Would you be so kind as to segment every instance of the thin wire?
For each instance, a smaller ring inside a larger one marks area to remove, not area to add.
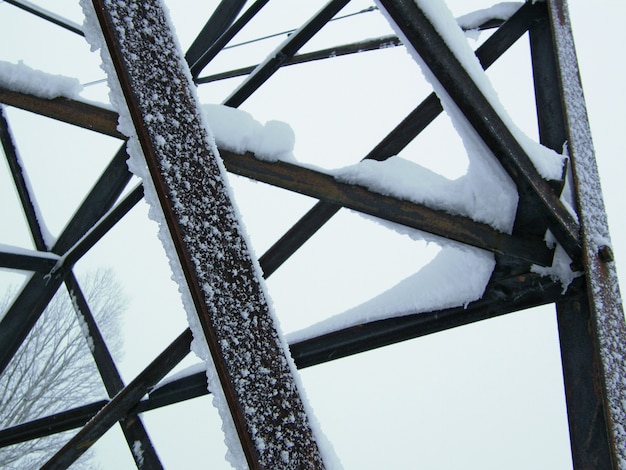
[[[104,79],[101,79],[81,84],[82,87],[86,87],[95,85],[103,83],[107,81],[107,78],[102,78]]]
[[[80,26],[58,14],[25,0],[3,0],[0,3],[6,3],[54,24],[83,37],[85,35]]]
[[[292,29],[284,31],[262,37],[250,40],[224,47],[222,50],[226,50],[261,41],[284,35],[288,35],[298,30],[296,29]],[[362,10],[331,19],[329,22],[345,19],[354,16],[378,10],[378,6],[371,6]]]

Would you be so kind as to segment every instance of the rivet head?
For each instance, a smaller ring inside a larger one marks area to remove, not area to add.
[[[606,263],[614,261],[614,255],[612,250],[610,246],[603,245],[598,249],[598,253],[600,260]]]

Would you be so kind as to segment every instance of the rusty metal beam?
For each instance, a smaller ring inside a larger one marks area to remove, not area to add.
[[[36,96],[8,89],[0,86],[0,102],[18,108],[70,124],[117,138],[126,139],[123,135],[117,131],[117,113],[94,105],[61,97],[50,100],[41,98]]]
[[[497,253],[507,254],[540,265],[550,265],[551,253],[540,238],[528,240],[502,233],[484,224],[478,223],[466,217],[452,215],[444,211],[378,194],[357,186],[338,182],[332,177],[310,169],[283,162],[269,162],[257,159],[251,154],[243,155],[221,150],[220,154],[228,171],[279,187],[313,197],[322,201],[311,211],[323,213],[320,219],[322,224],[329,220],[342,206],[387,220],[448,238]],[[365,158],[382,160],[396,153],[430,123],[441,110],[440,104],[433,93]],[[274,252],[270,251],[259,260],[266,276],[277,268],[289,253],[302,244],[297,242],[300,228],[297,224],[286,236],[292,248],[285,250],[284,240],[276,244],[274,250],[280,250],[280,261]],[[70,266],[96,242],[84,240],[67,259]],[[90,233],[90,238],[104,235],[101,231]],[[313,235],[307,225],[307,236]],[[102,112],[99,107],[93,112]]]
[[[577,302],[559,306],[561,335],[572,339],[570,345],[583,337],[581,353],[573,349],[562,350],[571,427],[575,435],[572,441],[572,451],[575,468],[605,468],[622,469],[626,460],[626,410],[624,406],[626,396],[626,323],[613,256],[599,177],[578,67],[568,10],[564,0],[549,0],[548,8],[562,102],[568,148],[573,174],[578,217],[580,221],[583,250],[582,256],[587,284],[587,291]],[[566,330],[574,322],[579,326]],[[584,418],[593,419],[591,423],[583,422]],[[590,401],[596,406],[589,410]],[[585,360],[577,361],[583,355]]]
[[[597,468],[611,468],[610,446],[607,437],[607,426],[598,368],[598,360],[590,323],[590,313],[584,288],[575,296],[556,302],[557,318],[569,431],[572,460],[576,469]],[[529,34],[540,140],[542,144],[555,150],[562,149],[567,140],[567,133],[562,101],[557,65],[555,61],[556,55],[547,7],[543,18],[534,25]]]
[[[287,454],[291,465],[321,468],[323,463],[287,359],[287,352],[277,333],[235,213],[231,205],[219,163],[212,153],[188,75],[160,5],[154,2],[137,3],[130,6],[121,2],[94,0],[95,15],[100,24],[147,166],[169,233],[203,333],[246,460],[251,468],[276,468],[283,464]],[[76,442],[60,451],[55,460],[69,461],[67,456],[76,457]],[[265,413],[249,414],[245,409],[263,409]],[[157,115],[166,116],[164,123],[149,117]],[[127,22],[136,23],[136,28],[126,28]],[[298,442],[299,446],[291,447],[285,442]]]
[[[450,49],[418,5],[413,0],[381,0],[381,4],[405,35],[409,43],[406,47],[412,47],[421,57],[458,107],[516,184],[520,193],[528,194],[535,200],[537,207],[548,222],[549,228],[573,260],[580,259],[581,248],[578,224],[563,205],[548,183],[541,177],[523,148],[513,135],[491,104]]]
[[[266,277],[273,273],[277,269],[329,220],[337,213],[340,207],[326,202],[319,202],[311,209],[287,232],[262,255],[259,260]],[[362,159],[372,159],[381,161],[397,154],[428,126],[443,110],[440,102],[436,94],[432,93],[423,101],[374,148]],[[483,68],[488,68],[521,37],[538,18],[545,12],[540,3],[531,3],[527,2],[507,21],[478,48],[475,53]]]
[[[467,217],[453,215],[444,211],[374,193],[362,187],[339,182],[332,176],[285,162],[269,162],[257,159],[250,155],[240,155],[222,151],[221,155],[228,169],[234,173],[307,195],[330,203],[348,208],[387,220],[494,252],[509,255],[542,265],[550,265],[552,256],[542,239],[532,240],[517,238],[494,229],[488,225],[476,222]]]

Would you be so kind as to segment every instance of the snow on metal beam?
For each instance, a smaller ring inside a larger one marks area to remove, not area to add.
[[[518,186],[518,191],[532,195],[547,221],[551,230],[573,260],[579,260],[581,248],[578,233],[579,228],[577,223],[533,165],[527,153],[493,106],[419,6],[412,0],[381,0],[380,2],[390,17],[406,37],[408,47],[412,47],[426,64],[433,74],[504,168]]]
[[[208,366],[211,389],[223,392],[220,409],[223,421],[232,421],[237,437],[228,434],[233,454],[239,452],[233,443],[238,437],[246,464],[252,468],[323,468],[322,459],[294,378],[286,344],[281,340],[263,293],[259,274],[251,258],[224,180],[222,170],[203,123],[193,90],[190,76],[158,1],[130,3],[94,0],[95,16],[100,24],[123,95],[117,98],[126,101],[137,138],[131,138],[130,146],[141,147],[145,162],[133,150],[134,166],[139,172],[145,164],[150,175],[144,174],[147,197],[154,209],[163,211],[163,221],[172,240],[167,250],[182,289],[188,291],[186,298],[190,322],[196,335],[204,336],[211,358]]]
[[[275,243],[259,259],[267,277],[276,270],[328,221],[337,213],[340,207],[326,202],[320,201],[302,217]],[[440,102],[435,93],[432,93],[410,113],[373,149],[363,158],[381,161],[397,154],[428,126],[443,110]],[[540,4],[526,3],[477,49],[475,53],[482,66],[486,69],[490,66],[517,41],[542,14]]]

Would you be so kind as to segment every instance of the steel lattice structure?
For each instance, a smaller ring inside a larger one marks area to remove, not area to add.
[[[284,67],[387,47],[406,47],[417,52],[516,185],[520,200],[512,234],[503,233],[485,224],[435,208],[381,195],[359,186],[343,183],[324,173],[292,163],[261,160],[251,155],[219,149],[226,171],[320,200],[257,260],[267,279],[343,207],[495,253],[496,267],[482,298],[463,306],[373,321],[288,345],[297,368],[303,368],[539,305],[556,304],[574,468],[622,468],[626,453],[625,417],[622,407],[626,369],[617,358],[625,356],[626,330],[595,163],[566,4],[561,0],[526,2],[506,21],[492,17],[479,28],[495,30],[475,52],[485,70],[523,36],[529,36],[540,139],[543,145],[560,152],[567,141],[577,198],[577,221],[558,199],[565,181],[544,181],[518,141],[418,5],[413,0],[381,0],[380,5],[405,37],[390,36],[299,54],[300,49],[340,12],[350,0],[332,0],[285,41],[277,52],[258,65],[202,76],[204,69],[264,7],[269,0],[222,1],[184,56],[197,86],[234,77],[246,77],[223,104],[237,108]],[[10,131],[10,122],[2,115],[0,137],[38,254],[0,251],[0,267],[33,272],[0,322],[0,370],[4,370],[57,290],[65,284],[86,322],[94,342],[93,355],[111,400],[91,403],[0,431],[0,445],[5,446],[78,427],[83,430],[51,459],[47,468],[66,468],[89,446],[119,420],[129,445],[140,440],[145,451],[137,468],[161,468],[161,463],[137,414],[209,393],[204,372],[188,376],[151,391],[189,352],[192,335],[188,328],[133,381],[124,385],[73,272],[74,265],[145,196],[142,186],[130,190],[126,146],[122,145],[52,247],[46,244]],[[162,202],[170,233],[178,250],[185,278],[207,338],[215,362],[226,356],[219,331],[212,340],[210,307],[205,313],[203,303],[218,304],[203,297],[199,264],[185,258],[200,236],[184,232],[179,212],[166,209],[175,182],[156,162],[150,177]],[[0,103],[123,140],[114,111],[66,98],[47,99],[0,85]],[[148,74],[134,71],[125,61],[130,54],[110,19],[126,15],[111,4],[94,0],[113,61],[147,160],[157,162],[164,152],[155,142],[154,129],[142,111],[139,78]],[[383,161],[405,149],[444,109],[434,92],[394,127],[363,159]],[[575,279],[565,293],[559,281],[536,273],[531,266],[550,266],[555,252],[543,241],[548,229],[584,275]],[[234,418],[250,468],[270,467],[250,436],[245,413]],[[244,271],[251,261],[238,258],[241,250],[233,249],[233,265],[215,269],[225,276],[235,267]],[[245,407],[250,392],[226,392],[232,410]],[[227,389],[240,367],[224,365],[222,388]],[[197,194],[180,204],[207,215]],[[31,6],[31,12],[69,29],[73,27]],[[321,465],[315,452],[301,446],[311,468]],[[260,349],[273,341],[266,328],[258,331]],[[200,188],[195,171],[182,177],[183,182]],[[207,207],[223,210],[228,204],[215,196]],[[149,7],[132,21],[147,20]],[[161,77],[173,81],[164,62]],[[172,120],[175,112],[166,106],[164,113]],[[261,310],[263,301],[255,297],[254,305]],[[271,371],[275,379],[286,372]],[[228,282],[245,282],[236,276]]]

